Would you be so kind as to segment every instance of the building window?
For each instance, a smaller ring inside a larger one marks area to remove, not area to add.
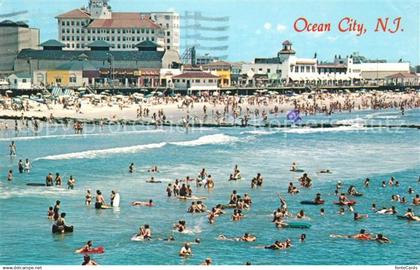
[[[69,21],[66,21],[66,25],[69,26],[70,25]]]
[[[171,35],[170,31],[167,31],[167,36],[170,36]]]
[[[22,79],[22,83],[26,83],[27,81],[27,79]]]
[[[55,82],[56,80],[56,83],[61,83],[61,78],[56,78]]]
[[[74,21],[71,21],[71,25],[74,26]]]
[[[125,45],[124,43],[122,48],[125,49],[126,47],[126,43]]]
[[[153,37],[152,36],[151,41],[155,41],[155,38]]]
[[[303,73],[304,73],[304,66],[301,66],[300,68],[300,72]]]
[[[209,79],[208,81],[209,83],[213,83],[213,79]]]
[[[76,48],[80,48],[80,45],[78,44],[76,44]]]
[[[306,72],[310,72],[310,66],[306,66]]]
[[[74,29],[72,27],[71,32],[72,33],[74,34]]]
[[[200,79],[196,79],[195,81],[196,83],[200,83]]]
[[[149,29],[146,29],[146,34],[149,34]]]
[[[76,26],[80,26],[80,24],[78,20],[76,23]]]
[[[295,66],[295,71],[296,73],[300,71],[298,71],[298,66]]]
[[[144,33],[145,31],[145,29],[141,29],[141,33]]]
[[[170,46],[167,46],[167,49],[170,50]]]
[[[79,34],[80,32],[80,30],[78,29],[76,29],[76,33]]]
[[[65,21],[62,21],[61,25],[64,26],[65,26]]]
[[[77,79],[76,81],[76,76],[74,75],[70,75],[69,80],[70,83],[76,83]]]
[[[170,43],[170,39],[167,39],[167,43]]]
[[[66,31],[69,35],[70,31],[68,28]]]
[[[120,49],[121,47],[120,43],[119,45],[118,43],[117,48]]]
[[[267,73],[271,73],[271,69],[267,68]]]

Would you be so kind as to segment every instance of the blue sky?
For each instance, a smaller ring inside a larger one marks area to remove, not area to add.
[[[320,60],[331,60],[335,54],[344,56],[356,51],[363,55],[373,59],[386,59],[390,61],[396,61],[401,58],[415,65],[420,63],[420,1],[414,0],[346,0],[342,1],[334,0],[312,1],[306,0],[154,0],[109,0],[114,11],[135,11],[142,12],[175,10],[181,14],[187,11],[200,11],[207,16],[229,16],[229,28],[223,35],[229,35],[228,41],[220,42],[211,42],[207,46],[226,45],[230,46],[227,51],[213,54],[228,54],[228,60],[237,61],[250,61],[256,57],[267,57],[274,56],[281,46],[282,41],[287,39],[291,41],[299,57],[312,57],[316,51]],[[15,20],[27,20],[31,26],[41,28],[41,40],[57,38],[57,24],[54,17],[59,14],[87,4],[88,0],[0,0],[0,14],[23,10],[28,10],[27,14],[11,18]],[[312,23],[331,23],[332,32],[324,33],[298,33],[293,30],[293,22],[300,17],[305,17]],[[401,23],[404,31],[394,34],[373,32],[378,17],[387,17],[394,18],[398,16],[402,17]],[[359,38],[354,33],[342,33],[337,31],[338,21],[347,16],[365,24],[368,32]],[[224,24],[214,24],[219,26]]]

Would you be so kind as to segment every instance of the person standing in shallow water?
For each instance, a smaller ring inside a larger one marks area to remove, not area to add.
[[[11,141],[11,144],[9,146],[9,152],[10,156],[16,156],[16,145],[14,141]]]
[[[14,171],[10,170],[8,172],[7,180],[11,182],[13,179],[13,172]]]

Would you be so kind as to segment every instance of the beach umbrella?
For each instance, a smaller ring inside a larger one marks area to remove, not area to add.
[[[10,94],[14,92],[10,90],[9,91],[8,89],[5,93]]]

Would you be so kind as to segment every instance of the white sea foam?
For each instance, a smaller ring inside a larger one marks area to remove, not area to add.
[[[77,138],[93,137],[104,136],[102,137],[111,136],[117,136],[127,134],[136,134],[151,133],[155,133],[164,132],[164,130],[158,129],[154,130],[141,130],[125,131],[117,132],[103,133],[71,134],[50,135],[34,136],[15,137],[5,138],[0,138],[0,141],[18,141],[39,140],[55,138],[63,139],[76,137]]]
[[[253,130],[251,131],[245,131],[240,133],[240,134],[244,134],[259,135],[269,135],[274,134],[277,132],[275,131],[259,130]]]
[[[327,128],[295,128],[285,129],[281,131],[285,133],[304,134],[316,133],[331,132],[345,132],[362,131],[367,130],[367,128],[359,125],[355,125],[351,126],[346,126]]]
[[[166,145],[164,141],[163,143],[148,144],[144,145],[139,145],[123,147],[110,148],[106,149],[92,150],[64,154],[54,155],[47,156],[35,159],[36,160],[57,160],[80,159],[91,159],[99,157],[102,157],[115,154],[128,153],[136,153],[145,150],[149,149],[160,148]]]
[[[354,118],[352,119],[345,119],[337,121],[336,122],[337,124],[348,125],[359,124],[363,124],[367,121],[365,119],[361,118]]]
[[[229,136],[224,134],[216,134],[212,135],[208,135],[200,137],[198,139],[190,141],[173,142],[169,144],[171,144],[181,146],[197,146],[211,144],[224,144],[234,142],[238,140],[238,138],[233,136]]]

